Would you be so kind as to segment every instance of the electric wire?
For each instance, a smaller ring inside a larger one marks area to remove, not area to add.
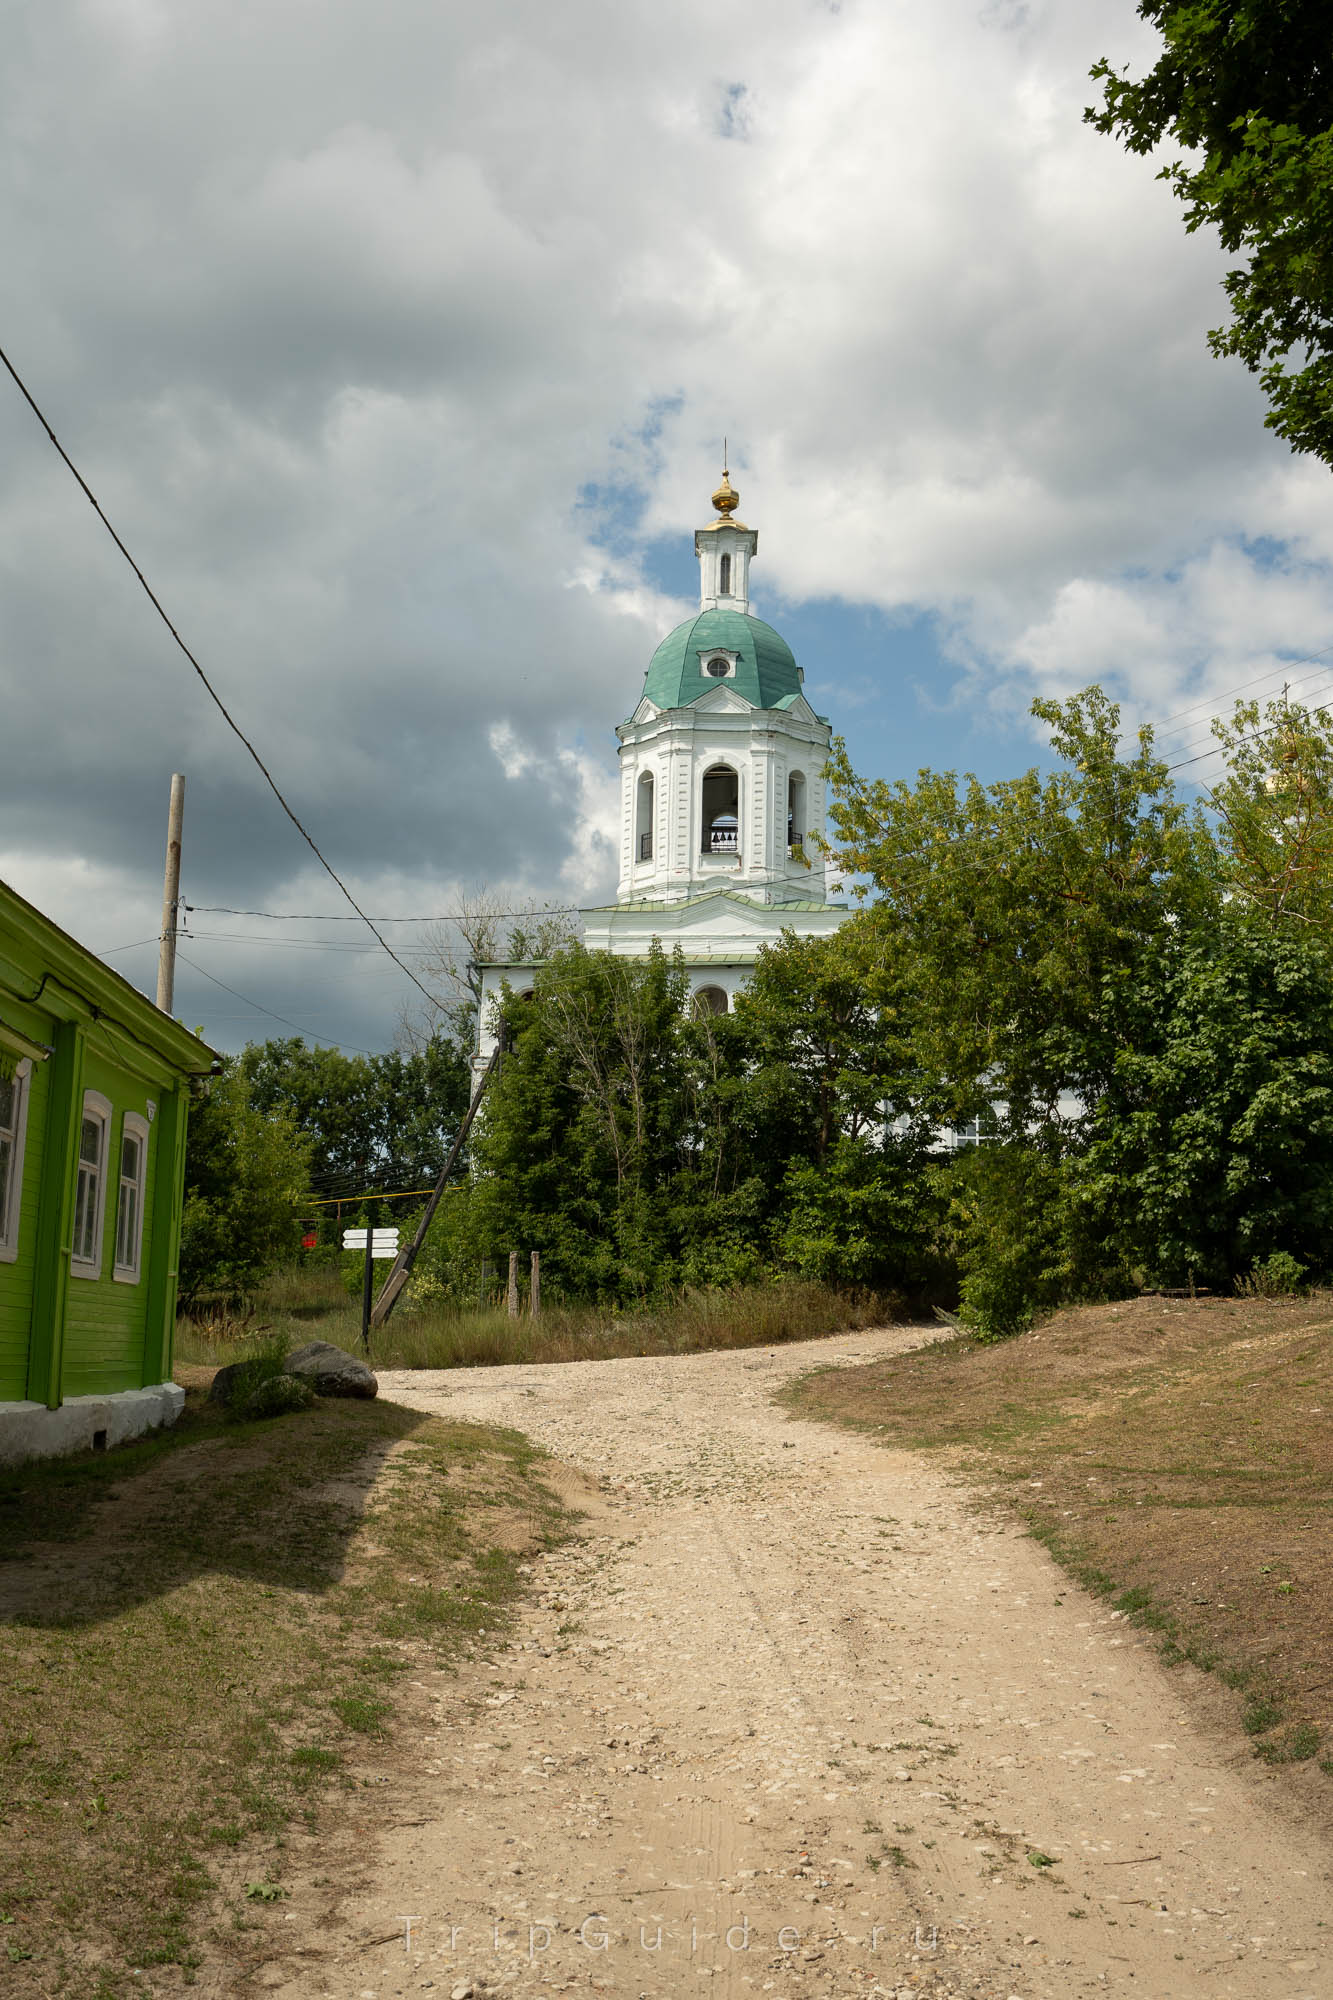
[[[1227,701],[1265,681],[1289,674],[1290,669],[1313,663],[1326,657],[1333,649],[1332,644],[1314,653],[1284,662],[1245,683],[1203,697],[1181,710],[1153,725],[1155,732],[1182,733],[1170,730],[1168,726],[1189,716],[1198,709],[1205,709],[1218,703]]]
[[[130,568],[181,652],[185,656],[224,720],[251,757],[280,806],[320,864],[387,953],[428,1000],[432,998],[428,990],[396,953],[361,907],[287,801],[261,757],[227,709],[195,655],[185,643],[136,562],[107,517],[88,484],[68,454],[2,346],[0,360],[24,398]]]
[[[314,1032],[263,1006],[219,979],[178,949],[177,958],[196,972],[256,1011],[285,1025],[302,1035],[309,1035],[316,1041],[322,1040]],[[337,1047],[350,1049],[356,1053],[373,1056],[377,1053],[352,1044],[336,1043]]]
[[[205,906],[186,903],[181,906],[191,914],[226,914],[279,921],[323,922],[351,922],[357,919],[338,913],[277,913],[261,910],[238,909],[227,906]],[[486,918],[524,918],[533,919],[549,915],[577,914],[579,906],[559,906],[547,905],[537,910],[489,911],[485,913]],[[378,916],[372,920],[379,923],[439,924],[457,924],[468,919],[456,915],[414,916]]]

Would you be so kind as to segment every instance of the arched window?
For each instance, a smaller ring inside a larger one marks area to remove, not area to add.
[[[636,858],[639,862],[651,860],[653,853],[654,808],[655,786],[653,774],[645,771],[639,778],[636,790],[635,846]]]
[[[802,772],[792,772],[789,777],[788,794],[787,843],[789,853],[803,852],[807,830],[806,815],[806,779]]]
[[[731,579],[732,559],[731,554],[727,553],[722,555],[720,562],[719,590],[721,595],[729,595],[731,591]]]
[[[723,1015],[729,1011],[729,996],[723,988],[712,985],[697,988],[693,996],[692,1009],[695,1018],[700,1020]]]
[[[715,765],[705,772],[702,781],[702,815],[701,844],[703,853],[736,856],[739,851],[739,783],[737,773],[726,765]]]

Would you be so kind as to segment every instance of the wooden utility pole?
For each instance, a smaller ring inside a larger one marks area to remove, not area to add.
[[[529,1311],[530,1317],[535,1318],[540,1317],[540,1252],[534,1249],[531,1253]]]
[[[478,1084],[411,1242],[399,1252],[370,1314],[369,1325],[379,1327],[386,1323],[396,1301],[407,1282],[456,1160],[465,1141],[486,1089],[501,1060],[502,1044],[498,1043]]]
[[[510,1318],[517,1318],[519,1314],[518,1261],[518,1252],[514,1250],[509,1253],[507,1305],[507,1311]]]
[[[183,774],[173,774],[171,781],[162,922],[160,937],[156,1004],[159,1010],[170,1016],[173,1012],[175,967],[185,780]]]
[[[367,1223],[362,1302],[362,1341],[364,1350],[368,1356],[370,1350],[370,1333],[373,1290],[373,1265],[374,1229],[367,1210]]]

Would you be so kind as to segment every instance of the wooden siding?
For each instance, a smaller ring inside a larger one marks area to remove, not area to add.
[[[84,1088],[101,1092],[113,1106],[108,1148],[100,1272],[96,1279],[70,1275],[61,1370],[61,1396],[110,1393],[142,1386],[156,1155],[156,1116],[149,1126],[146,1186],[142,1210],[144,1230],[139,1279],[133,1285],[113,1278],[121,1135],[126,1110],[147,1117],[150,1100],[156,1113],[157,1096],[147,1085],[125,1073],[90,1047],[84,1070]]]
[[[29,1339],[36,1258],[36,1218],[42,1165],[49,1078],[46,1062],[33,1063],[26,1085],[28,1093],[26,1137],[18,1212],[19,1227],[17,1260],[0,1262],[0,1400],[23,1400],[28,1394]],[[31,1031],[33,1022],[14,1022]],[[12,1020],[17,1012],[12,1006],[8,1011]]]

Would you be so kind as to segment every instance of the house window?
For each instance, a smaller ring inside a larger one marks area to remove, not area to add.
[[[87,1091],[84,1096],[80,1128],[73,1245],[71,1270],[74,1276],[96,1278],[101,1275],[107,1153],[111,1118],[111,1104],[99,1092]]]
[[[28,1097],[31,1063],[26,1057],[19,1062],[12,1079],[0,1078],[0,1262],[17,1260]]]
[[[117,1211],[114,1277],[118,1282],[135,1283],[140,1278],[148,1136],[147,1122],[136,1113],[125,1113],[122,1126]]]
[[[731,593],[731,575],[732,559],[730,553],[722,555],[720,563],[720,594],[727,595]]]

